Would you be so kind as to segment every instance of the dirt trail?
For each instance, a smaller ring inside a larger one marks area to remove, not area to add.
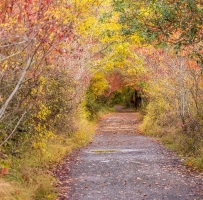
[[[118,108],[119,112],[107,115],[100,121],[98,129],[93,141],[89,146],[78,151],[67,157],[58,168],[56,175],[61,183],[59,187],[61,191],[60,200],[123,200],[166,200],[203,200],[203,175],[189,171],[186,167],[182,165],[176,156],[153,139],[140,135],[137,126],[139,122],[136,113],[124,111]]]

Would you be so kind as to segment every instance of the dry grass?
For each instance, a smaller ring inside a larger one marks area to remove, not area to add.
[[[17,184],[13,182],[6,182],[5,180],[1,179],[0,180],[0,199],[3,200],[31,200],[32,198],[32,196],[30,196],[30,191],[33,189],[29,188],[25,188],[27,189],[20,187],[22,186],[17,186]]]
[[[154,137],[160,141],[167,147],[172,150],[176,152],[179,156],[184,158],[184,160],[183,164],[187,165],[196,169],[203,171],[203,147],[202,143],[194,143],[194,138],[189,138],[188,136],[184,134],[181,128],[181,127],[174,123],[168,124],[167,126],[163,126],[161,123],[157,123],[157,121],[153,121],[150,117],[146,116],[141,126],[141,131],[147,135]],[[194,133],[193,136],[194,137]]]
[[[52,175],[49,170],[51,166],[55,164],[61,160],[66,154],[71,152],[74,148],[79,148],[86,145],[91,141],[94,130],[95,125],[90,123],[85,120],[81,120],[79,124],[79,128],[76,133],[71,136],[65,135],[59,135],[54,139],[50,140],[44,152],[40,152],[36,150],[29,150],[29,147],[24,147],[25,150],[23,154],[20,159],[16,157],[12,159],[12,164],[10,167],[9,174],[4,176],[4,179],[0,179],[0,200],[54,200],[58,197],[54,186],[56,181]]]

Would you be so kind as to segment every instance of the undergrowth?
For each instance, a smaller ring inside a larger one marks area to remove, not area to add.
[[[27,146],[23,147],[25,152],[18,156],[19,157],[14,156],[10,158],[9,172],[0,179],[0,200],[55,200],[57,197],[57,192],[55,189],[56,180],[50,171],[51,166],[52,166],[58,162],[68,153],[69,153],[76,148],[79,148],[86,145],[91,141],[95,126],[94,123],[91,123],[86,120],[82,120],[79,124],[79,128],[74,134],[68,135],[64,134],[58,135],[50,141],[46,147],[43,152],[39,151],[35,149],[30,150],[30,147]]]
[[[182,127],[181,127],[174,123],[177,120],[174,117],[170,119],[174,121],[173,122],[173,123],[168,121],[165,124],[166,120],[164,123],[164,118],[160,117],[159,119],[154,119],[152,115],[151,117],[149,114],[143,117],[143,121],[140,127],[141,131],[146,135],[154,137],[164,144],[166,147],[176,152],[182,159],[184,164],[200,171],[203,171],[203,142],[202,140],[196,141],[195,137],[195,133],[193,133],[192,137],[190,137],[183,132]]]

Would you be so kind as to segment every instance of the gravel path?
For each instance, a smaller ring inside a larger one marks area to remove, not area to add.
[[[170,151],[166,150],[163,146],[153,139],[141,135],[138,130],[137,125],[139,121],[136,113],[130,112],[117,112],[106,116],[100,121],[98,129],[93,141],[89,146],[78,151],[67,157],[60,165],[55,173],[60,182],[59,188],[61,192],[59,200],[143,200],[198,200],[203,199],[203,175],[193,172],[189,169],[181,164],[177,157]]]

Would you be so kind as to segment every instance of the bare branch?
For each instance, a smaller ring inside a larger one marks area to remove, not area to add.
[[[24,69],[18,82],[13,91],[8,98],[2,107],[1,106],[0,113],[0,120],[4,114],[5,111],[9,104],[9,103],[12,99],[18,90],[25,76],[27,71],[31,65],[32,63],[32,57],[29,57],[29,58],[26,65],[25,69]]]
[[[26,110],[21,117],[13,130],[10,134],[0,145],[0,147],[4,145],[12,136],[15,132],[19,125],[26,113]]]

